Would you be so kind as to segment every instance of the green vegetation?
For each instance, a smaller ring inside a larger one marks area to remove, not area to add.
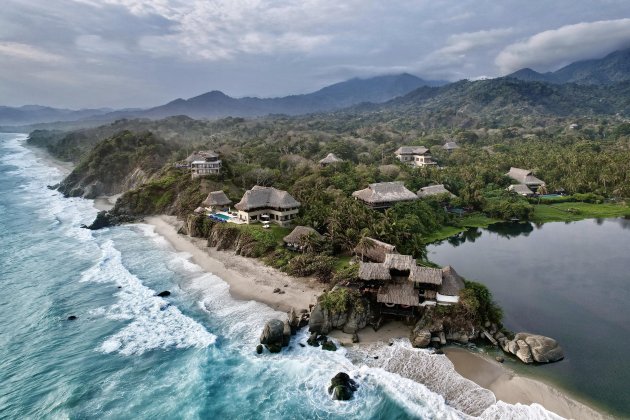
[[[341,313],[348,312],[351,308],[360,313],[365,311],[365,307],[360,296],[359,292],[344,288],[336,288],[319,296],[318,300],[324,310],[328,310],[332,313]]]
[[[581,202],[568,202],[548,205],[536,205],[534,208],[534,213],[531,220],[536,223],[541,223],[561,221],[567,222],[580,220],[588,218],[606,218],[630,216],[630,207],[624,204],[615,204],[611,203],[601,204],[597,204]]]

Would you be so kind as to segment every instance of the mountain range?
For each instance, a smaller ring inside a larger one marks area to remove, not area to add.
[[[630,49],[626,49],[613,52],[600,59],[594,59],[575,62],[553,72],[540,73],[528,68],[521,69],[509,75],[511,77],[526,81],[539,81],[558,84],[569,83],[575,83],[585,85],[607,85],[630,80]]]

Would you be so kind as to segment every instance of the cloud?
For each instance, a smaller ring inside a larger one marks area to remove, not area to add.
[[[63,61],[62,57],[31,45],[14,42],[0,42],[0,56],[4,56],[9,58],[16,59],[23,61],[27,61],[43,63],[55,63]]]
[[[511,44],[504,48],[496,57],[495,63],[504,75],[525,67],[531,67],[541,71],[554,70],[575,61],[598,57],[610,52],[630,46],[630,19],[607,20],[567,25],[559,28],[538,33],[523,41]]]

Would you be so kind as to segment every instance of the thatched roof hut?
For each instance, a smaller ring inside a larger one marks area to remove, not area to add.
[[[410,306],[418,306],[420,305],[418,292],[414,288],[412,283],[405,282],[405,283],[388,284],[380,287],[377,294],[377,302],[387,304],[394,304]]]
[[[442,270],[434,268],[427,267],[415,265],[412,268],[409,278],[410,282],[418,284],[426,284],[440,286],[442,283]]]
[[[516,193],[520,195],[526,196],[530,196],[534,194],[534,193],[527,185],[523,184],[513,184],[508,187],[508,191]]]
[[[322,235],[318,233],[315,229],[305,226],[296,226],[291,233],[283,238],[283,241],[287,244],[299,244],[309,235],[313,235],[318,238],[322,238]]]
[[[451,266],[447,266],[442,269],[442,283],[438,290],[439,294],[447,296],[459,296],[460,291],[464,289],[465,285],[464,280]]]
[[[528,186],[528,187],[532,186],[537,187],[546,183],[534,176],[532,171],[527,169],[515,168],[517,167],[511,167],[509,172],[506,175],[515,180],[520,184],[524,184]]]
[[[391,276],[388,268],[384,264],[378,263],[360,262],[358,275],[359,279],[367,281],[374,280],[391,280]]]
[[[202,203],[205,207],[223,207],[228,206],[232,204],[232,202],[223,191],[214,191],[209,193],[207,197]]]
[[[449,141],[444,144],[443,149],[450,151],[457,149],[461,148],[460,147],[455,141]]]
[[[329,153],[327,156],[319,161],[320,165],[325,166],[336,163],[343,162],[343,160],[339,158],[333,153]]]
[[[386,182],[369,184],[368,188],[353,192],[352,196],[364,202],[372,207],[381,208],[389,207],[398,202],[418,200],[418,196],[406,188],[402,182],[396,181],[398,182]]]
[[[412,267],[416,265],[415,261],[411,255],[391,254],[386,254],[384,263],[383,264],[388,270],[407,271],[411,271]]]
[[[417,193],[418,197],[422,198],[425,197],[440,195],[445,194],[452,198],[456,196],[446,189],[442,183],[437,185],[432,185],[421,188]]]
[[[238,210],[245,211],[251,211],[257,209],[271,208],[282,209],[288,209],[300,207],[300,203],[286,191],[276,189],[272,187],[255,186],[250,190],[246,191],[240,202],[235,205]]]
[[[367,237],[365,243],[361,243],[354,248],[354,253],[357,255],[362,256],[362,258],[375,262],[380,263],[384,263],[386,254],[390,254],[397,253],[394,245],[388,244],[373,238]]]
[[[403,146],[398,149],[395,152],[396,155],[422,155],[428,152],[430,150],[423,146]]]

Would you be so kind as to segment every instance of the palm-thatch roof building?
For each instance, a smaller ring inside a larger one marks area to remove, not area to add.
[[[527,169],[523,169],[514,167],[511,167],[509,172],[506,175],[518,182],[520,184],[526,185],[528,188],[534,192],[542,185],[545,185],[545,182],[541,180],[534,176],[532,171]]]
[[[447,196],[451,198],[455,198],[455,195],[446,189],[442,183],[437,185],[432,185],[421,188],[417,193],[418,197],[423,198],[433,196],[437,196],[442,195]]]
[[[507,190],[514,193],[527,197],[535,195],[534,194],[534,193],[527,185],[523,184],[513,184],[508,187]]]
[[[185,159],[191,169],[191,173],[193,178],[206,175],[216,175],[220,173],[222,164],[218,154],[210,150],[206,151],[197,151],[193,153]]]
[[[429,149],[423,146],[403,146],[398,149],[395,152],[396,157],[398,160],[411,166],[418,167],[437,165],[432,159]]]
[[[406,188],[402,182],[396,181],[398,182],[386,182],[369,184],[368,188],[353,192],[352,196],[362,201],[373,209],[383,209],[388,208],[397,203],[401,202],[417,200],[418,196]]]
[[[254,223],[260,221],[270,221],[282,226],[288,226],[298,213],[301,204],[287,192],[272,187],[254,186],[253,188],[245,192],[240,202],[234,206],[238,211],[238,219],[246,223]]]
[[[207,197],[202,203],[202,205],[208,208],[212,211],[216,211],[221,210],[226,208],[232,204],[232,202],[223,191],[214,191],[209,193]]]
[[[319,161],[320,166],[324,167],[327,166],[337,163],[343,162],[343,159],[338,158],[334,153],[329,153],[327,156]]]
[[[448,141],[450,142],[446,142],[443,146],[443,149],[449,152],[453,152],[452,151],[460,148],[460,146],[454,141]]]
[[[447,266],[442,269],[442,281],[440,286],[438,289],[436,297],[438,304],[450,304],[459,302],[459,294],[465,287],[464,279],[450,266]]]
[[[364,241],[360,242],[353,250],[356,255],[360,256],[363,261],[370,261],[378,263],[384,263],[386,254],[390,254],[397,253],[394,245],[388,244],[370,237],[366,237]]]
[[[419,306],[432,306],[438,304],[447,304],[458,303],[456,297],[459,293],[460,281],[463,288],[463,280],[449,267],[447,271],[418,265],[411,255],[391,254],[386,254],[385,259],[382,263],[360,262],[358,276],[363,285],[361,289],[365,296],[375,298],[378,303],[383,303],[386,307],[380,308],[382,312],[400,315],[409,315],[405,310]],[[444,291],[444,295],[438,301],[438,295],[440,290]],[[445,275],[449,277],[445,286],[443,286],[443,279]]]
[[[306,240],[311,236],[318,239],[322,239],[322,235],[314,229],[310,227],[304,226],[296,226],[291,233],[283,238],[283,240],[288,248],[300,251],[304,250]]]

